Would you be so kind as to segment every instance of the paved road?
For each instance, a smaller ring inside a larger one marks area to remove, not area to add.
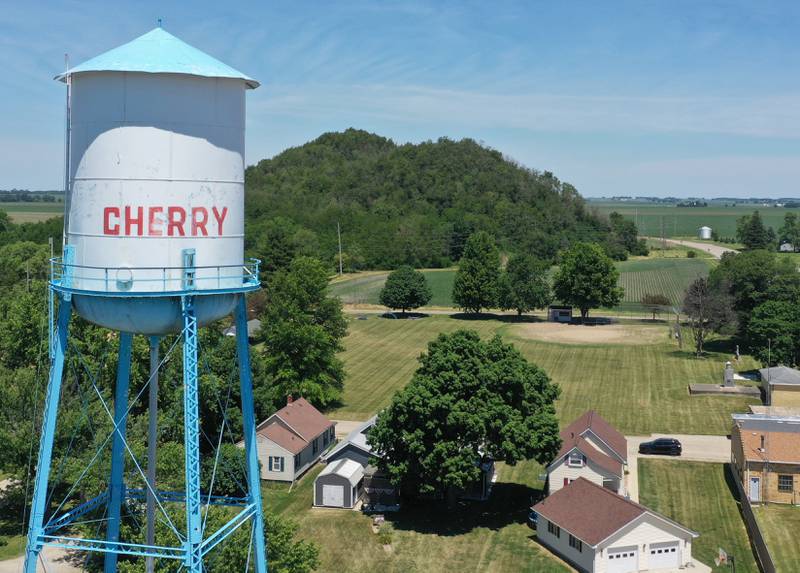
[[[695,241],[672,239],[665,239],[665,242],[688,247],[709,253],[713,256],[718,259],[726,252],[739,252],[734,249],[717,245]],[[659,240],[661,238],[649,237],[654,240]]]
[[[61,549],[47,547],[43,550],[42,555],[37,568],[37,572],[48,573],[80,573],[83,569],[75,566],[66,560],[67,552]],[[24,556],[13,559],[0,561],[0,573],[21,573],[24,565]],[[42,558],[45,563],[45,567],[42,566]]]
[[[726,463],[730,461],[730,439],[726,436],[703,435],[661,434],[652,434],[648,436],[626,436],[628,447],[628,474],[626,478],[626,488],[631,499],[638,502],[639,498],[638,463],[638,458],[673,459],[681,461],[695,461],[717,463]],[[682,456],[673,458],[664,456],[642,455],[637,452],[640,443],[654,439],[659,437],[675,437],[682,443]]]

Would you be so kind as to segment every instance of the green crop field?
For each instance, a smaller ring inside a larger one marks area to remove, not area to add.
[[[702,463],[670,460],[639,459],[639,472],[640,503],[698,532],[700,536],[693,542],[692,555],[717,573],[729,573],[729,566],[715,567],[714,560],[718,553],[718,548],[722,548],[736,559],[736,573],[758,573],[759,569],[755,560],[733,491],[736,486],[728,481],[732,479],[725,464]],[[778,571],[795,571],[796,569],[782,569]]]
[[[708,207],[678,207],[674,205],[658,205],[649,203],[589,201],[588,206],[603,214],[607,214],[615,211],[635,221],[641,235],[660,237],[662,233],[667,237],[696,237],[699,227],[708,226],[717,232],[720,237],[735,237],[737,219],[744,215],[749,215],[758,210],[766,225],[773,227],[776,231],[782,225],[785,213],[790,212],[800,213],[800,209],[790,209],[750,204],[744,205],[731,203],[727,206],[716,202],[710,203]]]
[[[458,571],[466,573],[504,573],[508,572],[565,573],[570,570],[534,541],[535,533],[525,525],[531,497],[545,485],[537,479],[544,469],[534,462],[522,462],[513,467],[498,463],[498,478],[490,499],[484,503],[464,503],[451,510],[433,502],[405,508],[398,514],[386,513],[387,527],[391,532],[391,550],[384,549],[371,527],[371,519],[358,512],[310,508],[313,480],[322,468],[314,468],[289,490],[287,485],[271,484],[264,486],[264,502],[267,507],[298,522],[300,537],[315,541],[320,547],[320,573],[371,573],[375,572],[396,573],[420,572],[443,573]]]
[[[14,223],[37,222],[62,215],[64,211],[64,204],[60,202],[47,203],[43,202],[0,202],[0,211],[6,211]]]
[[[379,304],[379,295],[388,275],[388,271],[370,271],[333,279],[331,283],[331,292],[334,296],[338,296],[345,304],[366,304],[375,305]],[[456,269],[427,269],[422,271],[425,275],[433,295],[429,307],[452,307],[452,300],[451,296]]]
[[[689,284],[697,278],[707,276],[709,271],[709,263],[704,259],[652,258],[626,261],[616,264],[620,274],[619,283],[625,290],[622,308],[628,308],[641,307],[640,303],[644,294],[664,294],[676,307],[681,304],[685,290]]]
[[[557,405],[560,420],[568,422],[590,408],[595,409],[622,431],[629,434],[670,433],[726,434],[730,428],[730,413],[746,411],[752,400],[737,397],[689,396],[687,389],[689,383],[717,383],[730,352],[713,353],[702,359],[694,358],[688,350],[680,351],[669,337],[669,328],[664,324],[626,323],[619,326],[619,332],[632,331],[632,343],[602,343],[603,333],[597,327],[557,325],[550,323],[515,323],[490,317],[484,320],[465,320],[454,316],[434,315],[416,320],[393,320],[371,315],[365,320],[351,319],[342,357],[347,374],[342,405],[328,414],[335,419],[364,420],[390,403],[393,393],[406,385],[418,365],[416,359],[439,333],[465,328],[477,330],[483,338],[499,334],[514,344],[526,357],[544,368],[563,391]],[[553,342],[565,332],[576,332],[597,338],[582,345]],[[744,356],[739,369],[754,369],[755,362]]]
[[[771,504],[766,506],[754,507],[754,512],[760,528],[776,566],[778,572],[800,571],[800,544],[797,538],[797,534],[800,530],[800,507],[788,505]]]

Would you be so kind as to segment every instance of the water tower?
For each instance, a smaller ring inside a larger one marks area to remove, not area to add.
[[[243,259],[245,92],[259,83],[180,40],[159,28],[73,68],[55,78],[67,84],[67,191],[63,257],[52,260],[50,284],[50,369],[26,552],[25,573],[35,573],[39,553],[45,545],[104,554],[105,573],[116,571],[118,555],[143,557],[151,570],[155,559],[177,559],[190,573],[201,573],[205,554],[245,523],[252,527],[254,570],[267,572],[244,295],[259,288],[258,261]],[[47,496],[71,312],[95,324],[119,332],[119,357],[112,417],[110,478],[107,490],[61,514],[49,515]],[[198,394],[198,328],[231,313],[235,315],[247,477],[246,497],[235,498],[201,493]],[[183,350],[183,389],[186,491],[165,493],[156,488],[154,459],[159,336],[179,332]],[[149,336],[151,349],[149,465],[144,488],[135,491],[124,483],[126,453],[132,456],[126,440],[132,338],[136,335]],[[139,545],[120,540],[120,506],[129,499],[148,503],[147,543]],[[183,505],[187,521],[175,528],[179,543],[168,547],[154,544],[153,513],[169,502]],[[106,509],[106,530],[104,539],[69,538],[63,528],[100,507]],[[205,531],[202,509],[211,504],[235,506],[235,516],[216,532]]]

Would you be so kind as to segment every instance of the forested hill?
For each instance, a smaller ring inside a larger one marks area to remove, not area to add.
[[[474,230],[485,230],[493,234],[504,251],[527,251],[551,260],[559,249],[576,240],[604,240],[609,225],[590,213],[576,189],[549,173],[527,169],[470,139],[455,141],[444,138],[419,144],[397,145],[389,139],[360,130],[350,129],[342,133],[326,133],[315,140],[249,167],[246,172],[247,251],[264,259],[269,267],[281,266],[296,254],[316,255],[331,264],[337,253],[337,222],[340,222],[345,264],[349,269],[370,268],[392,268],[404,263],[419,267],[447,266],[459,259],[466,239]]]

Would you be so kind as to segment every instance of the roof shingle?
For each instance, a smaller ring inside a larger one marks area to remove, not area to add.
[[[627,442],[626,438],[594,410],[588,410],[566,428],[560,433],[561,437],[564,442],[568,442],[575,436],[583,436],[589,429],[599,438],[608,445],[614,453],[627,462]]]
[[[304,398],[300,398],[288,404],[259,425],[257,433],[268,438],[290,452],[297,453],[303,449],[315,438],[335,424],[329,420]],[[288,430],[279,424],[276,418],[284,422],[292,430]]]

